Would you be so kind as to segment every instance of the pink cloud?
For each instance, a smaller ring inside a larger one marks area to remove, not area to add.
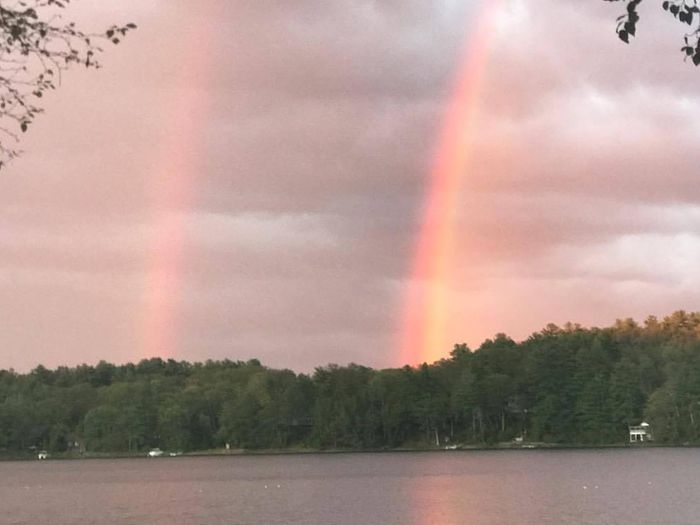
[[[176,358],[260,358],[267,363],[306,370],[329,361],[358,361],[377,366],[399,365],[393,346],[431,157],[461,43],[472,27],[472,11],[451,2],[265,2],[108,1],[76,3],[75,17],[98,29],[116,20],[135,21],[140,28],[119,47],[108,49],[101,72],[71,72],[23,143],[26,154],[0,177],[0,308],[0,368],[105,360],[121,361],[140,357],[138,329],[154,227],[154,187],[169,180],[156,178],[166,142],[181,132],[169,117],[178,100],[204,100],[210,109],[197,115],[204,123],[195,140],[182,143],[195,169],[187,207],[176,212],[184,233],[184,260],[178,298]],[[478,107],[479,120],[471,165],[460,200],[458,281],[453,289],[453,339],[475,345],[498,330],[520,338],[550,322],[609,323],[616,318],[697,309],[698,199],[698,74],[678,53],[681,27],[650,4],[643,12],[638,37],[627,47],[613,33],[619,6],[593,1],[513,0],[504,2]],[[193,50],[207,66],[202,73],[183,67],[182,50],[197,22],[207,24],[209,41]]]

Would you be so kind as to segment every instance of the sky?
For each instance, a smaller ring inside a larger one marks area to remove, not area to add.
[[[265,364],[307,372],[323,364],[356,362],[375,367],[400,366],[407,360],[447,355],[453,343],[466,342],[473,348],[500,331],[520,340],[548,324],[610,325],[617,319],[700,309],[700,148],[700,71],[681,59],[682,27],[653,2],[644,2],[637,37],[626,47],[613,32],[621,5],[593,0],[464,0],[362,0],[329,2],[320,0],[105,0],[76,2],[64,15],[95,31],[113,23],[134,22],[140,27],[118,46],[106,48],[100,71],[70,71],[57,91],[45,99],[45,112],[22,139],[24,154],[0,175],[0,368],[30,369],[40,363],[51,367],[108,360],[119,363],[155,356],[187,360],[259,358]],[[410,298],[417,282],[416,261],[431,254],[429,244],[420,243],[436,160],[457,86],[465,74],[479,75],[468,98],[469,130],[463,142],[467,155],[451,193],[449,282],[443,283],[444,347],[408,357],[399,349],[409,323],[420,323],[432,306]]]

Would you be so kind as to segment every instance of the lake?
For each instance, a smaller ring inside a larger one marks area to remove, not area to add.
[[[0,463],[0,524],[136,524],[141,525],[200,524],[374,524],[521,524],[623,524],[666,525],[697,524],[700,520],[700,449],[645,449],[474,451],[453,451],[441,453],[393,453],[165,458]]]

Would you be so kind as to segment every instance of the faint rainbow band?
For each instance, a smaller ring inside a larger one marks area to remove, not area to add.
[[[212,101],[207,94],[215,45],[209,17],[214,15],[203,8],[196,19],[191,20],[188,33],[181,36],[181,48],[171,51],[181,57],[181,67],[169,80],[171,97],[163,101],[163,139],[161,144],[156,144],[157,158],[150,181],[153,185],[152,210],[152,241],[146,263],[146,274],[143,293],[143,313],[141,319],[141,341],[137,359],[154,357],[172,358],[177,356],[184,283],[185,279],[187,228],[186,219],[194,204],[196,179],[202,156],[205,124]]]

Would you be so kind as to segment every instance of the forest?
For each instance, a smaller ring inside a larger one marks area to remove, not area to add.
[[[500,333],[474,349],[457,343],[445,359],[421,366],[378,370],[355,364],[321,366],[310,374],[268,368],[255,359],[244,362],[227,360],[199,363],[151,358],[135,364],[115,365],[103,361],[94,366],[60,367],[52,371],[40,365],[25,375],[8,369],[0,371],[0,456],[17,456],[41,449],[66,456],[108,453],[138,454],[156,447],[166,451],[189,452],[229,448],[233,450],[369,450],[492,445],[515,443],[590,445],[625,444],[629,426],[648,421],[657,444],[700,444],[700,313],[676,312],[661,320],[650,316],[641,325],[629,318],[606,328],[586,328],[568,323],[562,327],[551,324],[519,343]]]

